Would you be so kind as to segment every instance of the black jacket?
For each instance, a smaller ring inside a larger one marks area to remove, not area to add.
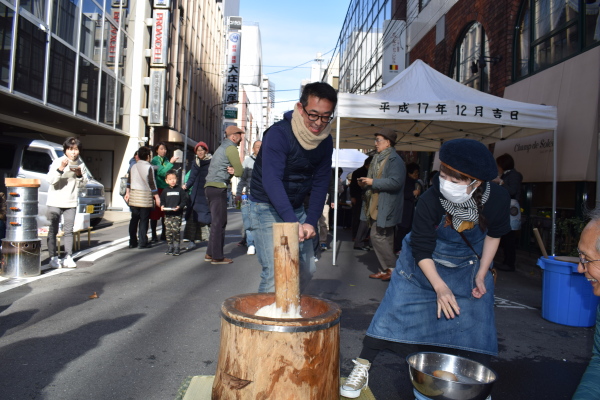
[[[169,187],[165,188],[161,194],[160,197],[161,206],[163,206],[166,208],[174,208],[179,207],[178,211],[164,211],[166,216],[182,215],[185,206],[187,202],[187,195],[186,191],[179,186],[172,187],[174,188]]]

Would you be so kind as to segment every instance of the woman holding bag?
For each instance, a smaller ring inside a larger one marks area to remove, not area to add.
[[[150,163],[151,151],[149,147],[141,147],[138,151],[139,161],[131,167],[128,177],[126,194],[124,198],[131,210],[131,218],[129,226],[129,248],[138,248],[140,249],[152,247],[148,242],[147,232],[150,213],[155,205],[160,207],[160,202],[158,190],[156,184],[154,169]]]

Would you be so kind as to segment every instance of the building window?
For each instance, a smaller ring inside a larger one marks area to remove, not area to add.
[[[10,76],[10,64],[12,45],[12,40],[13,36],[12,33],[15,13],[12,9],[0,3],[0,86],[8,87]]]
[[[54,39],[51,44],[49,73],[48,96],[48,102],[59,107],[72,111],[73,107],[74,84],[76,55],[77,54],[59,41]]]
[[[96,120],[97,110],[98,82],[99,72],[98,66],[84,58],[80,57],[77,95],[77,114]]]
[[[514,77],[518,79],[549,67],[599,44],[600,40],[600,24],[599,1],[581,0],[525,0],[522,4],[516,28],[515,44]]]
[[[74,47],[76,41],[77,15],[80,11],[77,2],[69,0],[54,0],[53,5],[52,28],[52,32],[60,37]]]
[[[44,81],[44,70],[46,54],[46,46],[47,34],[42,30],[25,18],[19,16],[18,35],[16,57],[15,80],[14,84],[15,90],[36,98],[42,100]]]
[[[489,41],[481,23],[475,22],[469,26],[466,30],[454,52],[451,65],[452,77],[459,82],[465,85],[484,92],[489,92],[489,70],[493,66],[488,62],[489,56]]]

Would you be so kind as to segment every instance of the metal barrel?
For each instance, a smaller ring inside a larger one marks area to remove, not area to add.
[[[17,241],[2,239],[2,276],[8,278],[24,278],[37,276],[41,274],[41,240],[37,239],[28,241]]]
[[[38,204],[38,186],[11,186],[7,183],[7,192],[6,197],[7,208],[6,233],[5,238],[12,241],[32,241],[38,238],[37,226]],[[22,181],[14,178],[11,182],[17,185]],[[31,184],[24,181],[23,184]]]

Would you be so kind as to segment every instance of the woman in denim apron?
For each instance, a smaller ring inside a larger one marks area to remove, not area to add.
[[[504,190],[490,181],[497,177],[496,162],[486,146],[477,141],[468,139],[455,139],[444,144],[440,150],[441,171],[429,190],[421,196],[415,215],[411,233],[404,238],[401,253],[386,293],[367,331],[361,356],[354,361],[355,367],[340,391],[344,397],[356,398],[368,383],[368,369],[380,350],[391,350],[405,356],[414,351],[438,351],[468,357],[487,364],[491,355],[497,355],[497,341],[494,312],[494,284],[491,272],[492,262],[502,235],[510,230],[509,217],[510,198]]]

